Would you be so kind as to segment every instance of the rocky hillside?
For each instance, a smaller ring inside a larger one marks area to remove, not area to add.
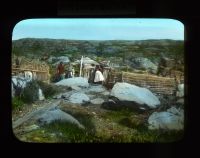
[[[131,57],[146,57],[151,59],[156,60],[163,56],[171,58],[183,58],[183,54],[184,49],[183,45],[183,41],[169,40],[142,40],[136,41],[114,40],[101,41],[91,40],[93,41],[85,40],[73,40],[53,39],[26,38],[22,39],[13,41],[13,49],[12,53],[20,55],[31,56],[37,57],[45,54],[50,55],[57,56],[66,55],[74,57],[74,56],[78,57],[80,55],[91,55],[99,57],[110,57],[115,56],[123,58],[123,60],[129,59]]]

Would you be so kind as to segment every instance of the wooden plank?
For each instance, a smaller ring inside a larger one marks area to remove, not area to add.
[[[17,71],[15,70],[23,71],[27,71],[40,72],[46,73],[48,71],[42,71],[38,70],[28,69],[16,68],[12,68],[12,70]]]

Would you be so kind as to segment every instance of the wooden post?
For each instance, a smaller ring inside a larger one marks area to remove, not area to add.
[[[79,77],[81,77],[82,69],[83,56],[81,57],[80,68],[80,72]]]

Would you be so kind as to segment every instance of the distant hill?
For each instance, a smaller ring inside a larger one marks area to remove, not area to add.
[[[133,41],[119,40],[109,40],[105,41],[89,40],[74,40],[52,39],[28,38],[23,38],[25,39],[13,40],[13,49],[12,53],[18,55],[23,55],[29,57],[39,57],[46,53],[46,54],[56,56],[66,55],[66,54],[74,56],[87,55],[93,55],[101,57],[109,57],[116,56],[128,58],[138,56],[147,57],[153,59],[161,58],[159,56],[164,56],[172,58],[183,58],[184,52],[183,54],[184,48],[184,41],[163,39],[164,40],[152,40],[154,39],[146,40],[137,40]]]

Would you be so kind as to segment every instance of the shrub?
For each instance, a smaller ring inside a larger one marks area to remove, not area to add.
[[[28,82],[26,87],[24,89],[22,93],[22,100],[27,103],[31,103],[37,100],[38,100],[38,94],[39,86],[37,82],[38,81],[30,81],[32,82]]]
[[[13,110],[17,110],[21,108],[24,104],[23,100],[19,97],[15,97],[13,98],[12,99],[12,108]]]
[[[45,97],[46,98],[50,97],[57,93],[57,89],[51,85],[41,81],[37,81],[39,86],[42,90]]]

